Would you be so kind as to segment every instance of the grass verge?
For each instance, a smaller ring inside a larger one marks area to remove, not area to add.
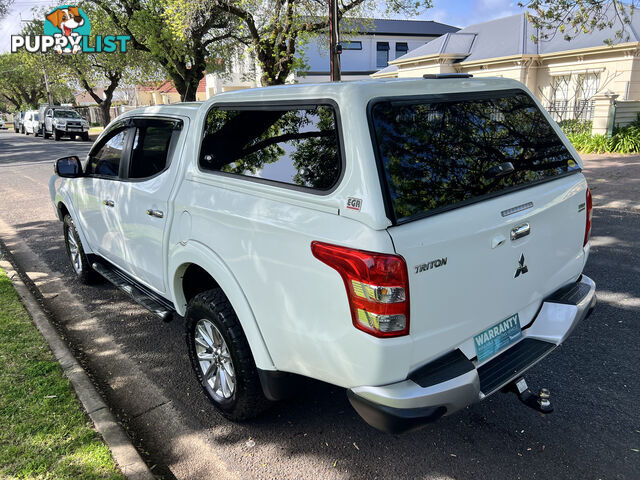
[[[0,270],[0,478],[51,479],[124,479],[111,456],[110,451],[92,427],[70,384],[50,351],[46,342],[32,323],[5,272]]]

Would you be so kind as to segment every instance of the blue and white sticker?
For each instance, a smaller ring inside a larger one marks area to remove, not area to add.
[[[482,332],[474,337],[474,341],[478,358],[478,362],[482,362],[515,341],[519,339],[522,335],[518,314],[515,314],[510,317]]]

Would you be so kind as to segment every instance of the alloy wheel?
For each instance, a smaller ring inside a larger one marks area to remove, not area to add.
[[[204,317],[196,323],[194,339],[196,354],[203,377],[216,396],[226,400],[232,398],[236,388],[236,380],[235,371],[228,346],[222,335],[214,323]]]
[[[69,249],[69,253],[74,270],[77,274],[81,274],[83,269],[82,259],[80,250],[77,242],[71,229],[68,229],[67,234],[68,243]]]

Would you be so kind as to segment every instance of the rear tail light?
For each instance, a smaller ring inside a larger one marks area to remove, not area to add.
[[[583,247],[586,246],[590,239],[591,230],[592,226],[593,206],[592,201],[592,195],[589,188],[587,188],[586,193],[586,220],[585,233],[584,238]]]
[[[403,257],[364,251],[313,241],[311,245],[312,252],[315,257],[338,272],[342,278],[347,292],[353,324],[358,329],[377,337],[393,337],[407,335],[409,331],[409,292],[407,267]]]

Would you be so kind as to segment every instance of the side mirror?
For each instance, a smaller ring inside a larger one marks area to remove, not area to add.
[[[83,176],[82,167],[79,158],[76,156],[69,156],[57,159],[54,166],[54,170],[57,175],[64,178],[75,178]]]

